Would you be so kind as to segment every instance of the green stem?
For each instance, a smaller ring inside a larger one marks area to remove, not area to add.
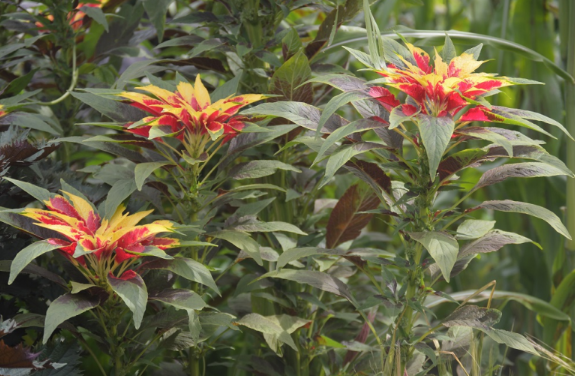
[[[191,348],[188,355],[189,364],[190,376],[202,376],[202,374],[200,364],[200,360],[198,356],[197,358],[195,351],[194,352]]]
[[[67,98],[76,87],[79,73],[76,67],[76,62],[77,58],[76,53],[76,46],[74,43],[73,47],[72,58],[72,80],[71,84],[69,88],[63,95],[56,99],[52,101],[46,102],[42,102],[36,101],[30,104],[36,104],[44,106],[50,106],[55,105],[61,102]]]
[[[568,8],[568,16],[564,18],[567,22],[568,28],[568,36],[566,41],[567,45],[567,71],[571,76],[575,76],[575,4],[571,1],[565,1],[560,4]],[[565,100],[566,116],[565,125],[571,135],[575,135],[575,85],[573,82],[565,81],[566,93],[566,102]],[[567,196],[567,227],[571,235],[575,237],[575,179],[568,177],[566,194]],[[572,145],[567,145],[567,166],[573,171],[575,171],[575,147]],[[575,240],[568,240],[566,246],[569,250],[575,250]],[[560,11],[563,12],[563,6]]]
[[[107,374],[99,360],[87,342],[82,336],[83,335],[79,334],[76,336],[83,346],[90,354],[96,363],[103,376],[106,376]]]

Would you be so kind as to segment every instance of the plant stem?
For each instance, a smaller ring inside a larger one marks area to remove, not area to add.
[[[201,370],[200,369],[200,360],[196,355],[195,351],[190,350],[188,354],[190,376],[201,376],[202,374]]]
[[[76,67],[76,62],[77,58],[76,53],[76,44],[74,44],[72,51],[72,80],[69,89],[62,95],[58,98],[52,101],[46,102],[39,102],[35,101],[30,104],[36,104],[44,106],[50,106],[55,105],[63,101],[69,96],[76,86],[78,78],[79,73]]]
[[[566,41],[567,45],[567,71],[570,75],[575,77],[575,4],[571,1],[566,1],[560,4],[568,8],[568,16],[565,18],[568,22],[568,36]],[[575,83],[566,80],[565,84],[566,92],[566,98],[565,105],[566,113],[565,126],[571,135],[575,135]],[[566,193],[567,199],[567,227],[570,234],[575,237],[575,178],[567,178],[567,189]],[[567,166],[573,171],[575,171],[575,148],[572,144],[567,146]],[[575,240],[568,240],[566,246],[569,250],[575,250]]]

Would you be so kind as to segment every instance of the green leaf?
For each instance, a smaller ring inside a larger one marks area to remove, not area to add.
[[[200,338],[201,330],[202,328],[199,317],[195,310],[191,309],[187,309],[188,317],[188,323],[191,337],[194,343],[196,344],[199,342]]]
[[[339,128],[332,132],[325,140],[322,144],[320,149],[313,163],[314,164],[318,163],[329,148],[339,141],[354,133],[366,131],[372,129],[379,128],[384,126],[384,124],[378,121],[369,119],[361,119],[356,121],[352,122],[345,126]]]
[[[539,161],[557,168],[564,172],[567,175],[571,177],[575,177],[575,174],[558,158],[550,154],[544,149],[537,145],[527,145],[523,146],[513,146],[513,152],[514,158],[530,159]],[[501,147],[490,147],[483,149],[489,152],[481,159],[491,160],[494,158],[503,157],[507,157],[507,154],[503,151]]]
[[[251,313],[244,316],[236,322],[236,325],[241,325],[257,331],[262,333],[275,334],[279,334],[283,331],[281,327],[278,323],[272,321],[261,315],[257,313]]]
[[[571,240],[571,236],[557,215],[545,208],[533,204],[508,200],[502,200],[500,201],[487,201],[474,208],[474,210],[479,209],[488,209],[506,212],[510,212],[526,214],[539,218],[545,221],[555,229],[559,233]]]
[[[282,330],[280,333],[263,333],[264,338],[271,349],[279,355],[281,355],[281,350],[280,345],[284,343],[291,347],[295,352],[299,351],[295,343],[290,335],[291,334],[312,321],[306,320],[298,317],[282,314],[284,315],[266,316],[265,319],[273,323],[277,323]]]
[[[31,244],[26,247],[19,252],[14,259],[11,264],[10,270],[10,274],[8,284],[12,284],[15,279],[20,272],[31,262],[38,257],[42,255],[55,249],[61,248],[63,245],[56,245],[50,244],[46,241],[42,240]]]
[[[96,7],[82,6],[80,9],[96,22],[103,26],[105,31],[109,33],[109,28],[108,23],[106,19],[106,15],[104,13],[101,8]]]
[[[170,164],[169,162],[149,162],[137,164],[134,171],[136,187],[137,187],[138,191],[141,191],[144,183],[147,178],[157,169],[163,166]]]
[[[355,304],[353,298],[346,285],[338,279],[328,274],[322,272],[309,270],[303,270],[281,269],[283,270],[268,272],[259,278],[276,278],[289,280],[304,284],[307,284],[311,286],[343,297]]]
[[[342,47],[349,52],[352,55],[360,62],[364,65],[368,67],[373,68],[375,64],[374,63],[371,59],[370,55],[365,53],[365,52],[354,49],[344,46]]]
[[[534,242],[530,239],[515,233],[498,230],[491,230],[478,239],[462,247],[457,258],[463,258],[481,253],[487,253],[496,251],[508,244],[522,244],[530,242],[541,248],[540,245]]]
[[[230,177],[237,180],[251,178],[258,178],[271,175],[279,169],[286,171],[302,172],[299,169],[289,164],[278,161],[270,160],[254,160],[237,166],[230,171],[229,176]]]
[[[197,56],[207,51],[220,47],[224,43],[219,39],[216,38],[212,39],[208,39],[203,41],[195,46],[190,52],[190,58],[193,57]]]
[[[174,259],[175,258],[169,255],[163,250],[157,247],[153,246],[146,246],[143,251],[140,252],[136,252],[125,249],[125,252],[130,254],[144,257],[146,256],[150,256],[168,260]],[[179,243],[180,248],[181,247],[186,246],[186,244]]]
[[[487,334],[491,339],[500,344],[503,344],[514,349],[526,352],[538,356],[540,355],[531,343],[523,336],[519,334],[499,329],[487,328],[489,329],[481,328],[477,328]]]
[[[136,184],[135,180],[131,179],[121,179],[116,182],[112,187],[108,193],[107,199],[104,204],[104,208],[105,218],[111,218],[121,203],[131,195],[136,189]]]
[[[456,239],[463,240],[467,240],[476,239],[483,236],[493,228],[496,222],[495,221],[479,220],[468,219],[461,223],[457,229]]]
[[[393,108],[390,114],[389,118],[390,126],[389,124],[389,129],[393,129],[400,125],[403,122],[411,120],[419,114],[421,109],[419,107],[417,111],[410,115],[405,114],[402,106],[398,106],[394,108]]]
[[[543,122],[554,126],[558,128],[562,131],[572,140],[574,140],[574,138],[562,124],[548,117],[538,113],[526,110],[494,106],[495,109],[503,110],[509,113],[519,117],[523,119],[535,120]]]
[[[48,339],[57,327],[62,323],[71,318],[79,315],[94,308],[99,305],[99,299],[96,297],[89,297],[83,294],[76,294],[66,293],[51,302],[47,310],[44,328],[43,343],[47,343]]]
[[[302,43],[298,33],[293,27],[290,27],[287,33],[282,39],[283,50],[287,52],[288,56],[293,54],[297,51],[301,49]]]
[[[294,233],[300,235],[308,235],[296,226],[285,222],[275,221],[277,222],[249,222],[245,224],[236,225],[234,228],[236,230],[246,232],[287,232]]]
[[[200,310],[207,306],[206,304],[199,294],[192,291],[184,289],[166,289],[159,293],[149,297],[150,300],[156,300],[172,306],[178,309],[191,310]]]
[[[465,127],[467,128],[460,129],[455,132],[458,134],[462,134],[466,136],[469,136],[492,142],[503,147],[507,152],[509,156],[513,156],[513,148],[512,144],[508,138],[501,134],[491,130],[495,130],[497,128],[479,127]]]
[[[319,121],[316,125],[316,135],[318,135],[331,116],[335,114],[343,105],[361,100],[372,99],[367,92],[363,91],[350,91],[342,93],[333,97],[327,104],[325,108],[321,114]]]
[[[443,61],[447,64],[449,64],[451,60],[457,56],[457,55],[454,44],[447,33],[445,35],[445,40],[443,48],[440,55],[441,55]]]
[[[543,316],[555,319],[561,321],[570,321],[569,316],[549,303],[538,298],[524,294],[506,291],[495,291],[491,297],[491,291],[484,291],[476,295],[477,291],[473,290],[467,290],[449,294],[451,298],[460,301],[464,301],[474,294],[473,302],[476,302],[488,300],[492,298],[498,300],[506,299],[515,301],[521,304],[527,308]],[[425,307],[432,308],[437,306],[440,304],[450,302],[450,300],[444,297],[433,296],[429,296],[425,303]]]
[[[271,198],[257,201],[252,203],[242,205],[235,211],[234,215],[238,217],[249,216],[255,216],[264,209],[277,198],[272,196]]]
[[[124,302],[128,308],[132,311],[133,315],[134,325],[136,329],[139,329],[145,312],[148,298],[147,288],[143,280],[139,275],[134,273],[132,277],[128,279],[117,278],[110,274],[108,277],[108,282],[112,288]]]
[[[229,192],[236,192],[254,190],[265,189],[274,190],[284,192],[286,191],[282,188],[275,185],[269,184],[251,184],[249,185],[244,185],[232,188]]]
[[[103,115],[108,117],[117,122],[123,123],[140,120],[145,117],[145,113],[126,104],[87,92],[86,93],[72,92],[71,95],[77,99],[78,99],[99,112]],[[142,75],[146,73],[143,71]]]
[[[446,281],[449,283],[451,271],[457,259],[457,255],[459,250],[459,245],[456,239],[444,232],[410,232],[409,235],[424,246],[437,263]]]
[[[37,200],[43,203],[49,200],[54,195],[47,190],[29,183],[10,178],[4,177],[5,180],[9,181],[33,197]]]
[[[71,285],[72,289],[71,292],[72,294],[76,294],[80,292],[96,286],[96,285],[89,283],[88,284],[75,282],[76,281],[71,281]]]
[[[161,259],[152,261],[142,264],[141,269],[157,269],[168,270],[178,275],[191,281],[201,283],[211,288],[220,295],[219,290],[208,269],[200,263],[191,259],[181,257],[177,257],[172,260],[165,260]]]
[[[280,255],[277,261],[277,269],[281,269],[288,264],[293,261],[306,257],[318,255],[333,255],[340,256],[345,254],[345,252],[340,250],[335,250],[325,249],[314,247],[306,247],[304,248],[292,248],[285,251]]]
[[[561,169],[544,163],[534,162],[526,162],[524,163],[508,164],[496,167],[485,172],[473,189],[473,191],[494,184],[501,182],[509,178],[518,177],[526,178],[531,177],[555,176],[568,175]]]
[[[418,124],[423,144],[427,153],[429,164],[429,171],[432,181],[435,180],[435,177],[438,167],[450,141],[454,130],[454,121],[449,117],[434,117],[422,114],[418,117],[419,119]]]
[[[262,259],[261,257],[259,244],[252,238],[247,234],[243,232],[230,229],[228,229],[209,234],[210,236],[227,241],[240,249],[245,252],[253,258],[259,265],[263,265]]]
[[[270,81],[270,94],[281,95],[280,99],[307,103],[311,103],[313,99],[313,93],[312,84],[304,84],[311,76],[311,70],[308,59],[301,49],[299,51],[276,70]]]
[[[361,142],[343,146],[329,157],[325,170],[325,175],[320,183],[320,188],[327,184],[330,180],[340,168],[350,161],[351,158],[357,155],[362,154],[375,149],[390,149],[382,144],[370,142]]]
[[[550,302],[551,307],[559,312],[561,315],[550,316],[538,311],[538,313],[544,316],[541,322],[544,330],[543,337],[544,342],[551,346],[555,344],[562,334],[564,330],[572,324],[569,315],[563,312],[570,312],[575,302],[575,270],[564,277],[560,284],[556,288]]]
[[[501,319],[501,312],[498,310],[480,307],[473,305],[465,305],[458,308],[449,315],[441,324],[446,327],[461,326],[466,326],[480,329],[489,328],[496,324]]]
[[[157,35],[159,42],[162,42],[163,38],[167,10],[172,1],[170,0],[142,0],[143,5],[145,9],[149,19],[157,30]]]
[[[214,103],[221,99],[227,98],[237,93],[242,76],[242,72],[233,78],[222,85],[218,86],[213,92],[211,92],[210,96],[212,103]]]
[[[11,122],[12,124],[17,125],[21,127],[33,129],[49,133],[56,136],[60,136],[63,132],[54,128],[55,124],[51,125],[48,123],[49,119],[45,117],[38,114],[27,113],[23,112],[18,112],[13,114],[12,113]]]
[[[259,115],[279,117],[286,119],[300,126],[310,130],[316,130],[318,122],[320,118],[320,110],[316,107],[305,103],[284,101],[286,102],[263,103],[244,111],[240,112],[245,115]],[[336,115],[334,115],[334,119],[329,120],[336,122],[338,119],[340,124],[345,121]],[[329,133],[328,128],[320,130],[325,133]]]

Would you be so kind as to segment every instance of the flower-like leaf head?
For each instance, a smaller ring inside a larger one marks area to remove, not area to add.
[[[477,61],[472,52],[465,52],[447,62],[436,52],[433,66],[428,53],[406,42],[409,52],[408,56],[398,56],[394,64],[388,64],[386,69],[377,72],[388,79],[388,86],[396,88],[410,96],[415,103],[405,105],[408,106],[419,105],[421,113],[436,117],[453,116],[471,102],[483,97],[496,89],[515,84],[510,79],[489,73],[474,73],[485,61]],[[459,121],[471,121],[476,120],[489,121],[486,116],[476,119],[478,114],[483,112],[484,106],[467,112]]]
[[[36,225],[58,232],[63,237],[47,239],[50,243],[63,246],[59,249],[69,257],[78,258],[80,262],[84,263],[83,256],[94,254],[98,260],[103,259],[108,260],[112,257],[117,264],[131,258],[136,258],[146,251],[146,247],[155,247],[162,250],[179,245],[178,239],[156,237],[158,234],[171,231],[174,225],[168,221],[156,221],[146,225],[137,225],[140,221],[153,211],[146,211],[133,214],[124,214],[125,207],[121,205],[110,219],[101,219],[92,204],[79,196],[63,191],[63,196],[57,195],[44,202],[47,209],[27,208],[21,214],[37,221]]]
[[[222,136],[224,143],[236,136],[244,127],[246,118],[237,114],[242,107],[265,98],[265,96],[257,94],[250,94],[225,98],[212,103],[208,92],[198,74],[194,85],[183,81],[178,84],[175,93],[153,85],[144,86],[136,88],[147,93],[124,92],[119,95],[131,101],[130,104],[151,114],[140,122],[128,126],[127,131],[150,138],[154,138],[164,135],[174,135],[183,141],[186,137],[202,136],[208,133],[213,141]],[[168,130],[168,134],[164,133],[156,131],[163,128]]]

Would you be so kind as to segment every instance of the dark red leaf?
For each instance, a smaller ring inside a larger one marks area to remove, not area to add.
[[[379,200],[375,194],[362,191],[358,185],[354,185],[347,190],[335,206],[330,216],[328,223],[326,237],[326,244],[327,248],[334,248],[347,241],[355,239],[360,235],[361,231],[369,222],[374,214],[358,214],[361,212],[375,209],[379,204]]]
[[[28,348],[23,347],[22,344],[19,344],[15,347],[11,347],[6,345],[3,340],[0,340],[0,368],[20,368],[37,369],[33,362],[41,353],[34,353],[30,352]]]
[[[355,175],[370,185],[373,189],[377,191],[379,187],[387,193],[391,194],[391,180],[383,171],[377,164],[364,161],[358,160],[354,162],[347,162],[345,166]]]

